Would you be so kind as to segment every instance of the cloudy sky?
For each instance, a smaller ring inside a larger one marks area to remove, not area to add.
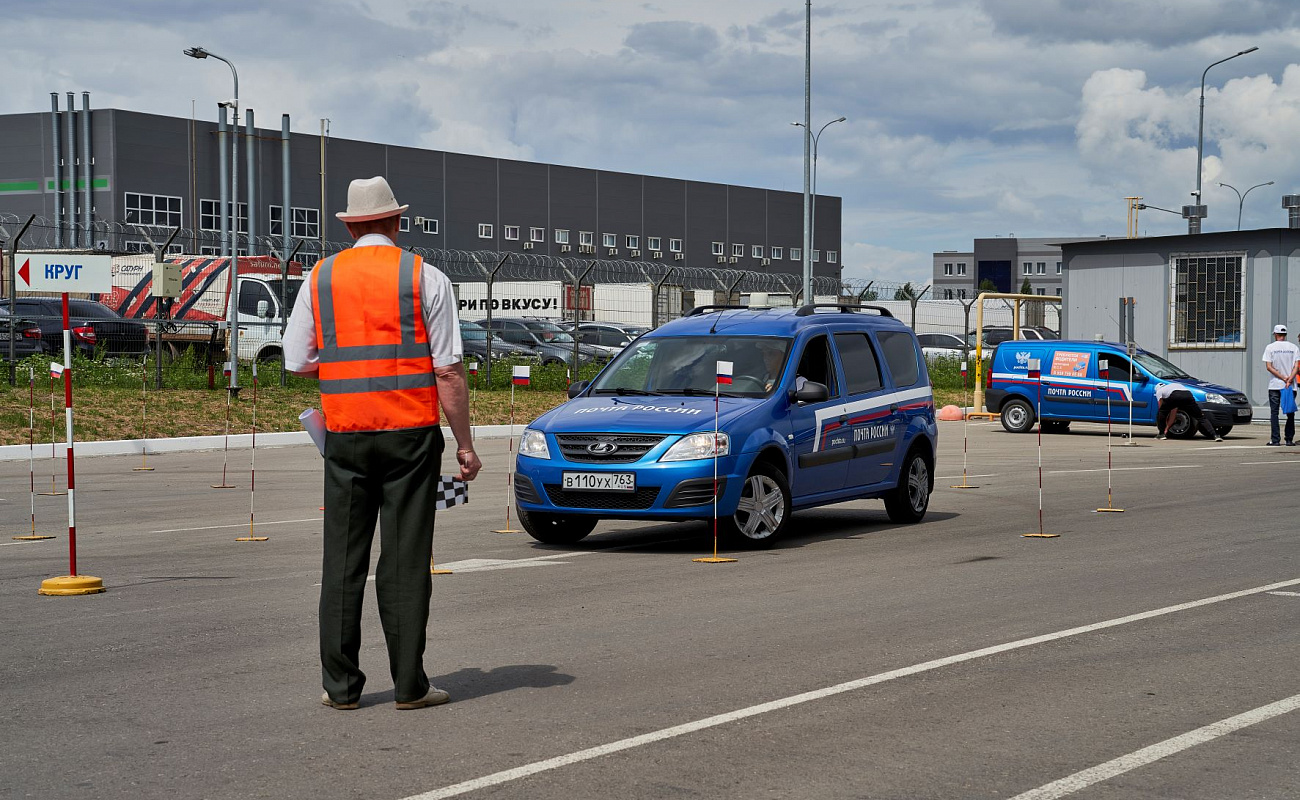
[[[240,69],[242,101],[268,120],[288,111],[297,130],[311,132],[328,116],[332,135],[482,154],[801,191],[801,132],[788,123],[803,116],[803,4],[795,0],[476,0],[472,3],[419,0],[276,2],[245,0],[16,0],[6,6],[0,113],[49,110],[49,91],[91,91],[94,104],[187,117],[193,99],[206,116],[231,89],[223,64],[185,59],[180,50],[195,43],[234,60]],[[968,248],[974,236],[1124,235],[1126,194],[1176,210],[1194,189],[1198,85],[1205,65],[1253,45],[1260,50],[1212,69],[1206,86],[1205,230],[1235,228],[1237,197],[1219,181],[1241,188],[1274,180],[1248,197],[1243,227],[1284,225],[1280,196],[1300,190],[1300,7],[1296,0],[843,0],[813,3],[813,125],[844,115],[821,139],[818,189],[844,198],[844,276],[926,280],[935,250]],[[1151,236],[1186,230],[1181,218],[1148,210],[1140,225]]]

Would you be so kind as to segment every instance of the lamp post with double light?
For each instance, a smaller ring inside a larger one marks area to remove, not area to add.
[[[1202,182],[1203,136],[1205,97],[1205,84],[1208,71],[1215,66],[1258,50],[1256,45],[1215,62],[1206,67],[1203,73],[1201,82],[1199,108],[1196,176],[1195,205],[1185,206],[1183,210],[1183,215],[1188,221],[1188,234],[1200,234],[1201,220],[1205,215],[1205,207],[1202,201]]]
[[[1235,192],[1239,198],[1239,209],[1237,225],[1237,230],[1241,231],[1242,213],[1245,198],[1253,189],[1275,184],[1273,180],[1268,182],[1255,185],[1249,188],[1243,193],[1230,184],[1220,182],[1218,186],[1229,188]]]
[[[824,124],[811,137],[811,204],[809,216],[809,232],[805,238],[808,249],[804,255],[810,265],[815,247],[815,219],[817,195],[816,190],[817,159],[818,145],[821,134],[832,124],[846,121],[847,117],[841,116]],[[804,303],[812,303],[810,281],[805,288]],[[804,122],[791,122],[792,126],[804,128]]]
[[[228,212],[230,217],[230,284],[228,316],[231,365],[229,387],[233,390],[239,389],[238,368],[238,342],[239,336],[238,313],[239,292],[238,269],[238,171],[239,111],[239,83],[236,69],[232,61],[198,46],[183,50],[185,55],[197,59],[213,58],[224,63],[231,69],[234,85],[234,99],[228,103],[233,111],[232,142],[231,200]],[[224,208],[221,213],[228,213]]]

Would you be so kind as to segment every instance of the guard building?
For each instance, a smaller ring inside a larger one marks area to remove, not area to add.
[[[961,299],[974,298],[983,286],[993,285],[987,290],[1005,293],[1019,292],[1027,280],[1030,285],[1030,293],[1041,295],[1059,295],[1063,287],[1061,249],[1056,243],[1060,238],[1033,238],[996,237],[975,239],[973,249],[969,251],[942,251],[933,254],[932,296],[936,299]]]
[[[260,253],[265,236],[280,237],[287,204],[291,236],[305,241],[349,241],[347,231],[332,215],[346,206],[347,185],[353,178],[384,175],[401,202],[412,206],[403,219],[400,245],[466,251],[486,250],[602,260],[661,262],[666,265],[802,274],[802,193],[488,157],[296,133],[288,134],[289,198],[282,197],[283,130],[240,127],[238,150],[238,228]],[[143,252],[146,241],[128,231],[76,236],[101,221],[184,228],[207,234],[202,252],[218,252],[222,217],[219,124],[117,109],[90,110],[87,96],[74,112],[71,93],[63,111],[55,95],[49,112],[0,115],[0,213],[41,216],[65,226],[68,246]],[[840,277],[841,198],[822,195],[816,199],[814,275]],[[232,150],[234,131],[226,138],[226,150]]]

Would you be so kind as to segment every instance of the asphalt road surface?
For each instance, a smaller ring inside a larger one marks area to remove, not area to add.
[[[310,446],[258,451],[255,544],[234,541],[249,530],[248,451],[230,454],[230,491],[209,488],[222,474],[220,452],[151,457],[154,472],[134,472],[138,457],[78,459],[79,570],[104,579],[106,594],[64,598],[37,596],[40,580],[68,571],[65,497],[38,497],[38,527],[54,540],[11,544],[28,527],[27,463],[0,463],[0,669],[0,798],[944,798],[1300,798],[1300,448],[1266,448],[1264,428],[1238,429],[1227,442],[1153,440],[1144,428],[1135,447],[1114,439],[1115,515],[1093,512],[1107,501],[1106,431],[1086,427],[1043,438],[1044,528],[1059,539],[1021,538],[1038,530],[1037,439],[984,423],[969,426],[971,491],[949,490],[961,475],[962,424],[944,422],[936,494],[924,524],[895,527],[878,501],[845,504],[795,515],[795,534],[771,551],[739,553],[736,564],[692,563],[711,548],[707,525],[606,523],[576,547],[547,547],[522,534],[492,533],[505,523],[505,440],[483,441],[486,470],[472,486],[471,505],[439,514],[434,555],[455,574],[435,578],[427,669],[453,701],[441,707],[396,713],[373,596],[369,598],[362,657],[369,679],[360,711],[344,712],[321,707],[315,619],[319,576],[321,462]],[[37,488],[48,488],[52,461],[37,461]]]

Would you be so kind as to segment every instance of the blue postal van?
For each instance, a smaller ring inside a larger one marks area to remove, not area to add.
[[[1226,436],[1235,425],[1251,423],[1252,408],[1243,392],[1197,379],[1165,359],[1138,348],[1131,361],[1123,344],[1091,341],[1010,341],[997,345],[990,363],[985,392],[987,409],[1000,414],[1003,427],[1013,433],[1029,432],[1037,420],[1040,383],[1027,377],[1030,359],[1038,359],[1041,371],[1041,420],[1044,432],[1064,432],[1072,421],[1106,422],[1108,418],[1114,423],[1128,423],[1131,399],[1133,423],[1154,426],[1158,407],[1154,390],[1163,383],[1175,382],[1186,385],[1219,436]],[[1193,438],[1197,432],[1195,424],[1187,413],[1178,410],[1169,434],[1176,438]],[[1108,362],[1109,380],[1099,370],[1099,361]]]
[[[937,442],[934,405],[925,361],[913,332],[882,307],[817,304],[789,310],[705,305],[634,340],[593,381],[572,384],[569,401],[536,419],[523,434],[515,463],[514,492],[521,523],[534,538],[547,543],[573,543],[588,535],[601,519],[706,520],[714,516],[716,447],[716,509],[720,530],[742,546],[767,547],[789,528],[793,510],[854,499],[881,498],[892,521],[914,523],[924,518],[932,489]],[[718,361],[732,363],[731,385],[718,385]]]

